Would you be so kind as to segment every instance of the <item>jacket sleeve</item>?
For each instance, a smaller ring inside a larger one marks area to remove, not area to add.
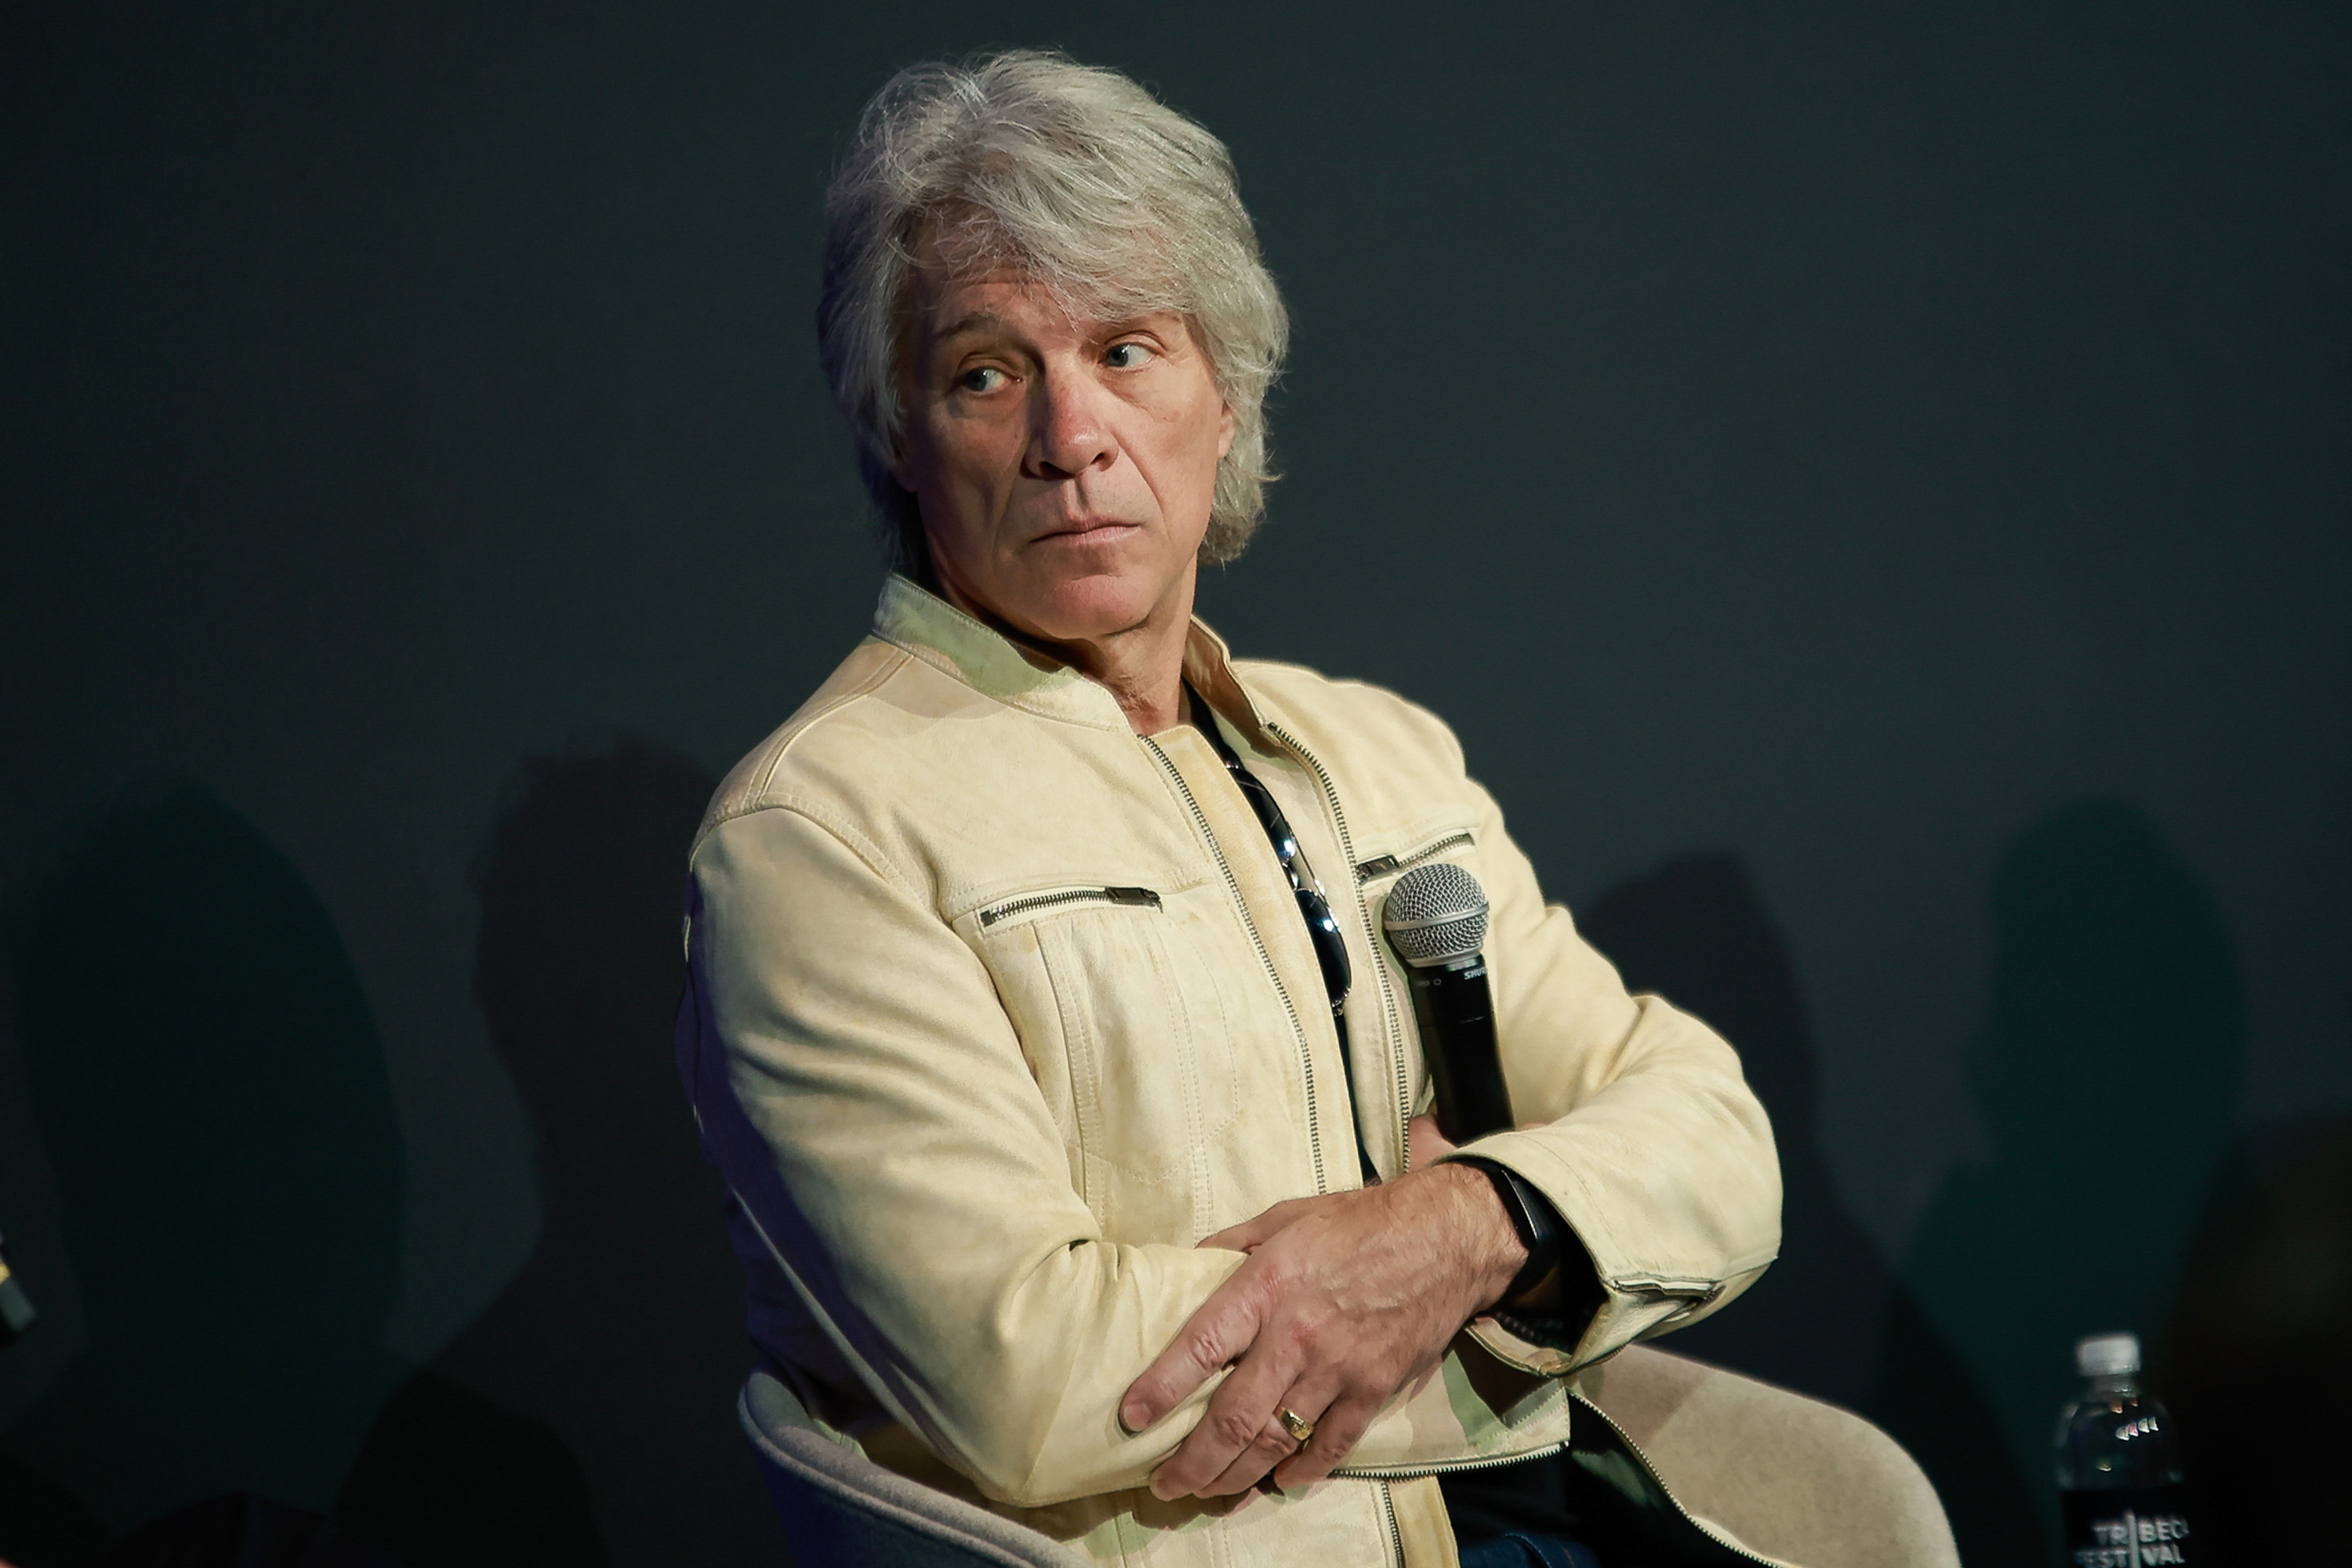
[[[992,1499],[1026,1507],[1139,1485],[1199,1419],[1209,1388],[1147,1433],[1130,1437],[1116,1422],[1118,1394],[1175,1336],[1188,1316],[1243,1260],[1233,1251],[1108,1244],[1074,1187],[1062,1143],[985,967],[905,875],[801,810],[770,806],[723,822],[698,846],[688,894],[693,1007],[700,1014],[682,1062],[709,1148],[798,1294],[889,1412]]]
[[[1566,909],[1544,903],[1531,866],[1507,836],[1493,799],[1477,786],[1480,858],[1491,907],[1487,952],[1505,1076],[1523,1130],[1477,1140],[1461,1151],[1507,1166],[1539,1189],[1591,1254],[1603,1302],[1572,1345],[1537,1345],[1494,1323],[1481,1322],[1476,1336],[1493,1352],[1528,1370],[1557,1374],[1599,1360],[1631,1342],[1692,1322],[1728,1301],[1756,1279],[1778,1254],[1781,1183],[1769,1124],[1731,1048],[1703,1024],[1654,996],[1628,994],[1612,966],[1580,938]]]

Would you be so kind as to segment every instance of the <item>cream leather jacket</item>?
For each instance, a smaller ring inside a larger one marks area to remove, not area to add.
[[[736,1193],[756,1340],[814,1415],[885,1463],[992,1506],[1107,1561],[1150,1564],[1453,1563],[1454,1548],[1433,1474],[1557,1448],[1569,1434],[1566,1373],[1719,1306],[1761,1272],[1778,1247],[1779,1174],[1766,1117],[1722,1040],[1655,998],[1632,996],[1538,884],[1442,722],[1389,692],[1282,665],[1237,661],[1196,625],[1186,676],[1295,827],[1346,929],[1355,975],[1344,1058],[1313,950],[1263,831],[1207,741],[1190,725],[1139,738],[1105,689],[1067,668],[1041,668],[1005,639],[904,579],[888,581],[870,638],[720,786],[692,851],[681,1063],[710,1154]],[[1359,1185],[1356,1131],[1383,1177],[1404,1169],[1406,1119],[1423,1104],[1425,1078],[1403,973],[1377,934],[1381,898],[1402,870],[1439,857],[1469,868],[1493,901],[1488,955],[1505,1069],[1523,1130],[1470,1146],[1528,1178],[1574,1226],[1607,1289],[1607,1303],[1575,1345],[1534,1345],[1482,1319],[1423,1384],[1398,1395],[1333,1479],[1287,1495],[1160,1504],[1145,1479],[1198,1419],[1207,1392],[1139,1436],[1119,1428],[1118,1398],[1242,1257],[1193,1244],[1284,1199]]]

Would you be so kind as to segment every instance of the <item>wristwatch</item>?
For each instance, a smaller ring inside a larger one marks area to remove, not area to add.
[[[1459,1162],[1475,1166],[1488,1177],[1528,1256],[1500,1298],[1498,1305],[1509,1309],[1545,1282],[1562,1260],[1564,1227],[1550,1202],[1528,1182],[1505,1165],[1476,1156],[1463,1156]]]

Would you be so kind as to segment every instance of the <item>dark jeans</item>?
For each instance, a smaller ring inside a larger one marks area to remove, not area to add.
[[[1465,1548],[1460,1552],[1461,1568],[1605,1568],[1585,1545],[1554,1537],[1531,1535],[1515,1532]]]
[[[1607,1423],[1594,1415],[1578,1420],[1566,1450],[1511,1464],[1442,1475],[1439,1479],[1465,1568],[1740,1568],[1751,1559],[1708,1535],[1685,1516]]]
[[[1587,1526],[1593,1501],[1580,1472],[1560,1454],[1496,1467],[1440,1475],[1439,1480],[1455,1538],[1465,1552],[1497,1538],[1525,1537],[1578,1542],[1592,1535]],[[1495,1561],[1515,1566],[1520,1560],[1507,1554]]]

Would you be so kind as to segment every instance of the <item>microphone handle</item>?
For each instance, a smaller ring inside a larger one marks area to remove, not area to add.
[[[1408,968],[1409,980],[1425,1060],[1434,1091],[1434,1114],[1440,1130],[1449,1141],[1457,1144],[1516,1126],[1499,1061],[1487,970],[1481,953],[1454,964]]]

